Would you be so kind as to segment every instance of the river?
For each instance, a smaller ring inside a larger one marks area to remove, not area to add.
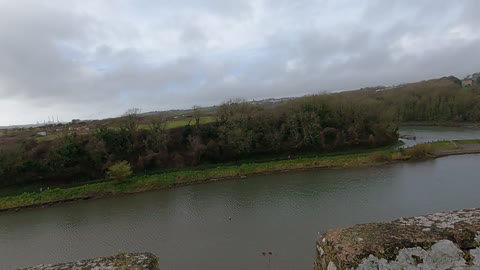
[[[400,130],[400,135],[404,135],[415,136],[416,140],[401,140],[405,142],[404,147],[408,147],[412,146],[416,144],[430,142],[435,141],[452,140],[476,139],[480,138],[480,129],[476,129],[459,127],[425,127],[418,126],[414,127],[402,127]]]
[[[369,222],[396,219],[401,217],[480,206],[478,168],[480,154],[448,157],[428,161],[397,164],[378,167],[346,169],[330,169],[250,177],[242,180],[219,182],[96,200],[66,204],[42,209],[31,209],[18,212],[0,213],[0,269],[6,269],[110,255],[121,251],[132,252],[148,251],[158,256],[162,270],[191,269],[269,269],[261,252],[272,251],[270,269],[311,269],[314,260],[315,244],[319,232],[334,228]]]

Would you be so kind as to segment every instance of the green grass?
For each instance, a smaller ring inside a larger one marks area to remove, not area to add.
[[[458,144],[480,144],[480,139],[472,139],[468,140],[455,140],[454,142]]]
[[[28,185],[22,185],[10,186],[2,187],[0,190],[0,197],[12,196],[19,195],[23,193],[33,192],[37,192],[42,186],[40,185],[30,184]]]
[[[315,168],[334,167],[345,167],[365,165],[369,164],[368,154],[354,154],[350,155],[329,157],[305,158],[259,163],[248,163],[237,166],[221,166],[205,170],[195,170],[174,172],[152,175],[141,175],[133,176],[121,183],[117,183],[112,181],[107,182],[87,184],[82,186],[61,189],[59,188],[47,190],[41,193],[29,192],[23,193],[22,195],[0,198],[0,208],[1,210],[40,204],[87,198],[140,192],[157,189],[167,188],[179,185],[189,184],[208,181],[214,179],[221,179],[241,176],[290,170],[302,170]]]
[[[45,141],[49,141],[58,139],[63,137],[64,135],[65,137],[65,133],[61,132],[58,132],[54,133],[48,133],[47,136],[41,136],[37,135],[35,136],[35,140],[39,142]]]
[[[455,142],[449,141],[436,141],[429,144],[435,149],[458,149],[458,147]]]
[[[169,129],[187,126],[188,124],[193,125],[195,124],[195,120],[191,118],[183,118],[179,119],[171,120],[167,121],[167,123],[166,128]],[[210,123],[215,122],[215,118],[210,116],[200,117],[200,124],[206,124]],[[147,124],[139,124],[139,129],[149,129],[149,125]]]
[[[421,150],[425,148],[446,149],[452,149],[452,142],[436,142],[404,150],[392,150],[392,146],[370,150],[363,152],[331,156],[303,157],[295,159],[260,162],[249,162],[239,165],[221,165],[205,169],[194,169],[153,174],[135,175],[120,183],[111,181],[92,183],[74,187],[49,189],[41,193],[33,192],[26,192],[20,195],[0,198],[0,210],[10,209],[86,198],[104,197],[113,195],[134,193],[196,183],[215,181],[219,179],[231,178],[266,173],[271,173],[292,170],[304,170],[318,168],[341,167],[353,167],[386,164],[403,160],[416,159],[407,155],[417,148]],[[480,143],[480,140],[457,141],[458,143],[473,142]],[[433,158],[435,155],[426,155],[425,158]]]
[[[183,171],[191,171],[193,170],[200,171],[212,169],[219,167],[231,166],[231,167],[255,163],[255,164],[281,161],[285,160],[288,154],[279,155],[275,155],[257,156],[219,164],[203,164],[192,167],[168,168],[154,169],[143,172],[138,172],[135,176],[150,176]],[[11,186],[0,188],[0,197],[16,196],[26,192],[39,193],[41,188],[45,189],[46,187],[64,189],[95,183],[104,182],[106,179],[90,179],[92,180],[79,182],[71,181],[68,183],[56,184],[52,183],[48,184],[44,183],[38,184],[32,184],[17,186]],[[384,151],[390,153],[395,152],[398,147],[404,144],[401,140],[397,143],[392,145],[369,149],[356,149],[340,150],[320,152],[303,153],[294,155],[291,155],[292,160],[304,160],[310,158],[317,158],[320,156],[324,158],[336,156],[343,156],[357,154],[365,154],[375,152]]]

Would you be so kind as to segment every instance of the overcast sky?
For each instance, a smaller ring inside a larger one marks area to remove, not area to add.
[[[0,0],[0,125],[21,124],[47,120],[50,114],[67,121],[76,118],[86,119],[116,116],[134,106],[144,111],[189,108],[195,105],[213,105],[229,99],[259,99],[273,97],[295,96],[326,91],[336,91],[378,85],[389,85],[451,75],[461,77],[480,70],[480,1],[476,0],[349,0],[174,0],[113,0],[109,1],[87,0],[70,1],[60,0]]]

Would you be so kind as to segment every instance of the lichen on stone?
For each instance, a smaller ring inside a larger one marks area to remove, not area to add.
[[[420,216],[409,218],[403,218],[399,219],[399,222],[406,225],[413,226],[431,227],[434,226],[440,228],[454,228],[456,223],[462,223],[471,224],[480,222],[480,212],[476,209],[471,209],[469,210],[455,211],[451,212],[437,213],[429,215],[424,216]]]
[[[327,270],[337,270],[337,268],[333,262],[331,261],[328,263]]]
[[[470,255],[473,257],[472,260],[473,265],[478,265],[480,270],[480,248],[475,248],[477,249],[470,250]]]
[[[456,247],[454,243],[448,240],[441,240],[433,245],[430,250],[426,250],[417,247],[413,248],[401,249],[398,255],[394,261],[388,261],[382,258],[380,259],[372,255],[365,259],[356,269],[359,270],[387,269],[409,269],[413,270],[432,269],[444,270],[451,269],[479,269],[480,265],[475,266],[467,265],[467,263],[463,257],[464,255],[463,251]]]
[[[480,269],[480,209],[467,209],[467,210],[448,212],[400,219],[395,221],[357,225],[350,228],[331,230],[322,235],[322,240],[317,242],[317,258],[314,266],[316,270],[327,269],[332,261],[338,270],[349,269],[459,269]]]
[[[122,253],[117,255],[109,257],[102,257],[86,260],[82,260],[75,262],[62,263],[53,265],[40,265],[22,269],[23,270],[63,270],[67,269],[78,270],[125,270],[129,269],[136,270],[160,270],[157,257],[149,253]]]

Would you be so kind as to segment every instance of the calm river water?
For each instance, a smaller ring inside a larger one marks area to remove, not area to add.
[[[480,138],[480,129],[474,129],[458,127],[404,127],[400,129],[400,135],[409,135],[417,137],[415,141],[411,140],[404,140],[405,144],[404,147],[408,147],[420,143],[445,140],[478,139]]]
[[[220,182],[97,200],[66,204],[48,208],[26,210],[15,213],[0,213],[0,269],[11,269],[45,263],[61,262],[114,254],[120,251],[133,252],[149,251],[158,256],[162,270],[185,269],[268,269],[265,258],[260,254],[264,251],[272,251],[273,269],[311,269],[314,260],[315,242],[319,233],[328,229],[368,222],[396,219],[402,216],[409,216],[465,208],[480,207],[480,181],[478,173],[480,154],[448,157],[430,161],[400,164],[371,168],[341,169],[331,169],[251,177],[242,180]]]

